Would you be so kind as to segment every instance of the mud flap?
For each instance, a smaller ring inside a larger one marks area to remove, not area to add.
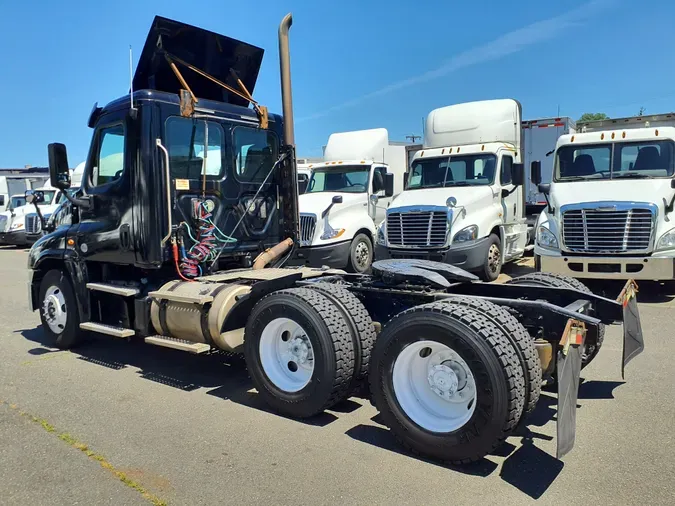
[[[644,350],[644,340],[642,332],[636,296],[637,291],[637,285],[634,280],[629,280],[616,300],[622,304],[623,310],[623,348],[622,379],[625,379],[625,367],[630,361]]]
[[[557,363],[558,391],[557,422],[557,437],[556,458],[560,459],[573,449],[575,441],[577,400],[580,380],[581,362],[581,351],[586,332],[585,325],[581,322],[569,319],[561,340],[562,349],[558,352]]]

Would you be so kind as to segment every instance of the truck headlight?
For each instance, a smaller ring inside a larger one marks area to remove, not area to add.
[[[383,223],[378,227],[377,232],[377,242],[379,245],[386,246],[385,228],[385,224]]]
[[[471,225],[461,230],[454,236],[453,241],[455,243],[464,242],[477,239],[478,233],[478,227],[475,225]]]
[[[333,229],[327,222],[322,234],[320,237],[321,240],[326,240],[340,237],[346,230],[341,228],[339,229]]]
[[[24,223],[21,221],[20,221],[12,224],[9,229],[10,232],[20,230],[24,228]]]
[[[557,239],[553,233],[547,228],[540,225],[537,230],[536,241],[540,246],[548,248],[552,248],[556,249],[559,247]]]
[[[675,228],[668,231],[661,236],[658,241],[656,249],[671,249],[675,248]]]

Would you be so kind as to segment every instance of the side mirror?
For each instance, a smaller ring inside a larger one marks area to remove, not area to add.
[[[26,190],[25,194],[26,202],[29,204],[38,204],[44,202],[44,192],[40,191],[30,190]]]
[[[675,189],[675,179],[671,179],[671,181],[670,185],[672,189]]]
[[[540,184],[542,183],[538,184],[538,191],[543,194],[545,195],[549,195],[550,193],[550,189],[551,185],[549,184]]]
[[[335,195],[332,199],[332,203],[335,204],[342,204],[343,202],[343,196],[341,195]]]
[[[409,176],[409,172],[405,172],[407,173],[404,173],[403,178],[404,188],[407,187]]]
[[[336,195],[334,196],[333,196],[331,204],[322,212],[321,217],[322,219],[326,217],[330,211],[334,204],[341,204],[343,203],[343,199],[342,195]]]
[[[385,197],[392,197],[394,193],[394,175],[390,173],[386,173],[388,174],[385,174]]]
[[[541,161],[536,160],[531,162],[530,170],[531,174],[530,176],[531,180],[535,185],[539,185],[541,182]]]
[[[371,194],[369,198],[372,205],[375,206],[378,204],[379,200],[379,196],[376,194]]]
[[[525,178],[524,163],[513,163],[511,171],[512,181],[513,186],[523,186]]]
[[[59,143],[53,143],[48,145],[48,151],[50,178],[51,185],[56,188],[63,190],[69,189],[71,185],[70,173],[68,163],[66,145]]]

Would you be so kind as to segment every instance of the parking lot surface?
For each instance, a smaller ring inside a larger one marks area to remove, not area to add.
[[[522,504],[536,501],[542,504],[673,504],[675,495],[675,367],[675,302],[660,286],[647,284],[638,295],[647,350],[628,366],[625,383],[621,378],[621,328],[609,328],[600,356],[583,372],[578,402],[576,447],[562,462],[555,460],[555,393],[546,391],[528,426],[491,456],[474,465],[457,469],[416,458],[401,451],[367,400],[354,398],[312,420],[291,420],[269,412],[256,396],[241,359],[220,354],[197,356],[108,337],[93,337],[74,351],[59,351],[50,347],[39,327],[39,316],[27,310],[26,251],[0,247],[0,504],[172,504],[191,505],[230,504]],[[592,287],[610,293],[616,285]],[[528,269],[522,265],[512,268],[511,274]]]

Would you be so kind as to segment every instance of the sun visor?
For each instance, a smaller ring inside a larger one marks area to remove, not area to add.
[[[149,89],[173,93],[178,93],[182,86],[172,70],[165,56],[167,53],[203,71],[237,90],[237,83],[231,73],[232,68],[252,95],[264,54],[263,49],[219,34],[165,18],[156,16],[149,33],[139,60],[133,80],[134,90]],[[178,68],[197,98],[219,101],[244,106],[248,106],[248,101],[229,92],[217,84],[178,63]]]

